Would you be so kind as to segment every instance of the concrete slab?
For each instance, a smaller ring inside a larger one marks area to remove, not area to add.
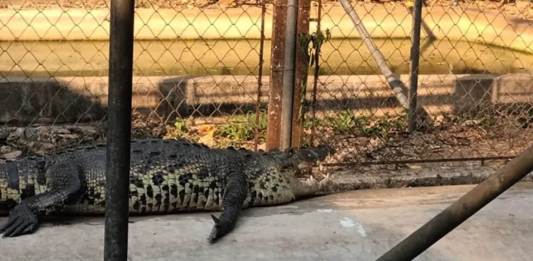
[[[0,115],[0,123],[14,122],[24,123],[69,122],[90,121],[104,117],[107,104],[107,77],[99,76],[77,77],[7,77],[0,80],[0,101],[3,105]],[[165,119],[179,112],[182,117],[200,109],[207,115],[220,110],[220,103],[236,105],[255,104],[257,99],[257,77],[247,75],[216,75],[199,77],[176,76],[136,76],[133,80],[133,107],[139,111],[156,112]],[[418,78],[420,83],[419,102],[435,117],[444,114],[468,112],[481,106],[531,102],[533,90],[533,75],[514,73],[497,76],[483,74],[431,75],[422,75]],[[330,75],[321,77],[317,89],[317,101],[320,107],[326,110],[334,108],[341,101],[350,102],[354,114],[376,117],[391,115],[399,115],[404,110],[394,102],[393,96],[383,76],[375,75]],[[264,76],[262,80],[263,88],[260,102],[267,103],[270,81],[269,76]],[[408,82],[409,76],[404,74],[399,77],[404,82]],[[0,61],[0,72],[3,65]],[[311,95],[310,87],[307,94]]]
[[[215,245],[210,245],[205,241],[212,224],[208,213],[203,213],[142,217],[133,217],[130,226],[130,237],[129,260],[373,260],[465,192],[472,186],[449,186],[447,187],[365,190],[338,194],[301,201],[287,205],[246,210],[235,231]],[[504,194],[427,251],[416,260],[529,260],[533,253],[530,243],[533,239],[533,209],[528,207],[533,204],[533,183],[524,183]],[[103,218],[88,218],[66,218],[45,223],[36,234],[17,238],[0,240],[1,260],[101,260],[103,255]]]

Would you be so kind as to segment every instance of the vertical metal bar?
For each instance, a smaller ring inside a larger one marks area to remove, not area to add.
[[[421,19],[421,26],[424,31],[426,34],[427,39],[431,41],[435,40],[437,38],[429,26],[425,23],[423,19]],[[407,8],[410,13],[413,14],[413,7],[409,5],[408,4]],[[422,2],[422,6],[427,6],[427,5],[426,1],[423,0]]]
[[[310,143],[313,147],[314,142],[316,127],[315,129],[316,111],[317,89],[318,85],[319,71],[320,67],[319,64],[320,52],[321,48],[316,48],[314,60],[315,64],[314,68],[312,96],[311,109],[312,116],[311,132]],[[322,0],[318,0],[317,23],[316,31],[317,37],[321,32],[321,26],[322,4]]]
[[[129,182],[130,150],[131,122],[132,76],[133,44],[134,0],[112,0],[111,5],[109,70],[108,121],[106,165],[106,201],[104,261],[122,261],[127,259],[128,232]]]
[[[412,260],[459,225],[517,182],[528,174],[533,171],[533,145],[520,155],[511,161],[504,167],[494,174],[489,177],[436,216],[402,241],[378,259],[379,261],[406,260]]]
[[[299,0],[287,0],[287,13],[285,37],[284,69],[283,78],[282,105],[280,137],[280,149],[285,150],[289,149],[291,145],[292,123],[294,93],[295,75],[295,61],[297,33],[298,2]]]
[[[297,28],[296,32],[297,36],[296,42],[298,44],[295,56],[295,76],[293,98],[291,137],[291,148],[299,148],[301,144],[301,140],[303,132],[304,107],[305,95],[307,90],[308,82],[309,59],[306,48],[302,44],[301,37],[309,35],[311,0],[299,0],[298,3]]]
[[[267,130],[266,149],[269,150],[279,149],[280,143],[280,128],[281,106],[282,87],[284,70],[283,59],[285,44],[286,11],[286,0],[274,0],[273,22],[271,40],[271,68],[269,94],[268,107],[268,123]]]
[[[254,139],[254,150],[258,151],[259,135],[260,109],[261,101],[262,81],[263,75],[264,55],[265,27],[266,5],[264,0],[257,0],[261,2],[261,14],[260,41],[259,54],[258,83],[257,87],[256,108],[255,128]]]
[[[418,100],[417,102],[418,79],[419,70],[420,48],[420,40],[422,17],[422,8],[423,0],[415,0],[415,4],[413,10],[413,25],[411,39],[412,37],[412,43],[410,57],[410,86],[408,94],[409,99],[408,122],[408,131],[411,133],[416,130],[417,126],[417,108]]]

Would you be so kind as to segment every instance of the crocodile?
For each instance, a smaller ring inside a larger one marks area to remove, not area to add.
[[[333,151],[326,145],[293,151],[260,152],[231,148],[217,149],[184,140],[143,139],[131,141],[130,173],[129,182],[129,212],[133,215],[174,213],[192,211],[222,211],[219,217],[211,215],[215,223],[207,240],[212,243],[232,231],[243,208],[274,205],[290,202],[298,198],[312,196],[319,192],[325,180],[318,181],[312,177],[306,179],[298,176],[300,170],[307,169],[314,163],[323,159]],[[105,144],[73,149],[49,156],[32,156],[9,162],[0,165],[0,212],[9,213],[8,221],[0,227],[3,237],[12,237],[35,232],[43,216],[67,213],[79,215],[100,215],[105,213],[105,179],[106,149]]]

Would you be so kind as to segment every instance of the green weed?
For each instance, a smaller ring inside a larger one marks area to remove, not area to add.
[[[256,115],[252,113],[241,116],[237,116],[232,119],[229,123],[221,125],[215,132],[215,136],[220,137],[228,138],[232,140],[241,141],[249,141],[254,139],[256,130],[257,129],[259,138],[263,139],[266,135],[267,122],[267,118],[266,113],[261,113],[259,116],[259,120],[260,121],[256,122]]]

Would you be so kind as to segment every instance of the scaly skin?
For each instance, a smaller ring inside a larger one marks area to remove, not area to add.
[[[235,224],[242,208],[280,204],[290,202],[301,196],[311,195],[319,191],[319,183],[313,180],[301,181],[294,176],[301,164],[310,163],[324,159],[331,150],[326,147],[305,149],[295,153],[272,152],[268,153],[232,149],[211,149],[205,146],[178,140],[138,140],[131,143],[130,192],[129,211],[134,214],[174,213],[188,211],[223,211],[220,217],[213,216],[215,224],[208,240],[213,242],[231,231]],[[10,209],[8,222],[0,227],[0,232],[6,238],[34,232],[39,225],[39,217],[52,213],[68,212],[78,214],[103,214],[105,210],[105,146],[100,146],[82,148],[47,157],[32,157],[0,165],[0,212]]]

